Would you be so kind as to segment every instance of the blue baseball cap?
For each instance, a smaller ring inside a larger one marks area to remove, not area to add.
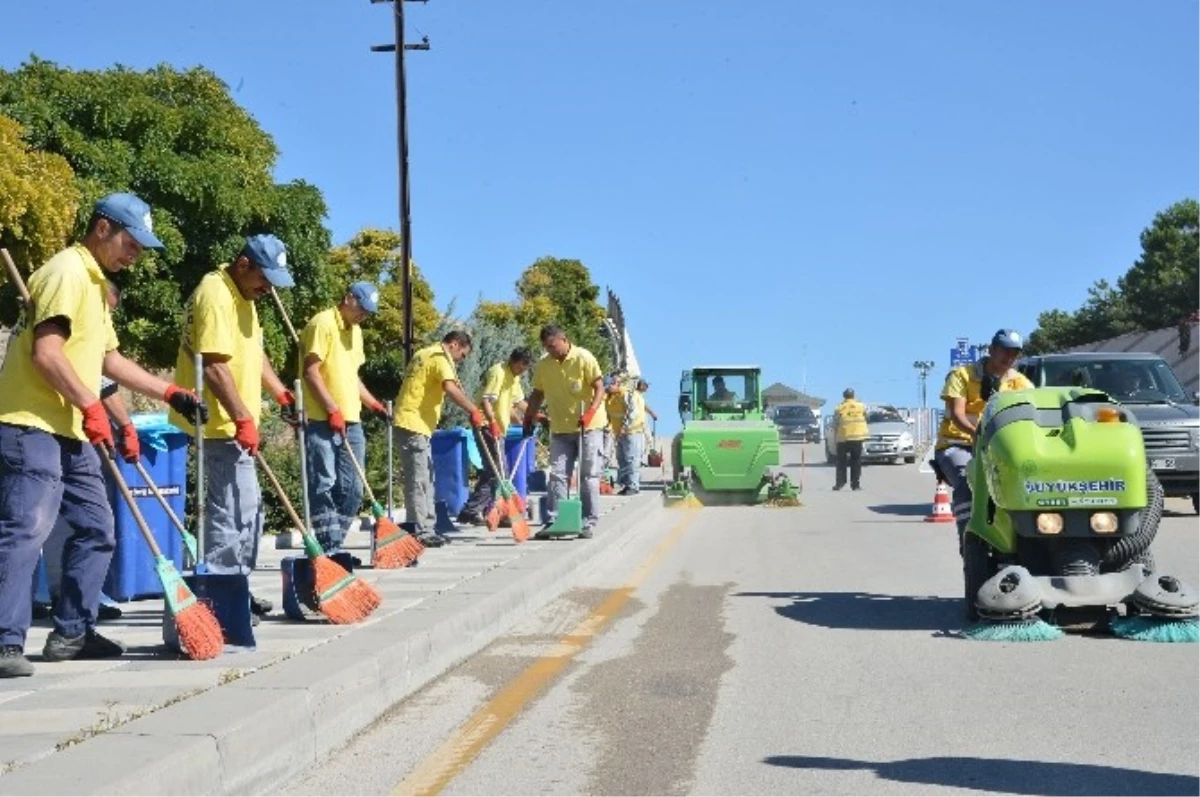
[[[999,346],[1003,348],[1020,350],[1023,349],[1023,340],[1020,334],[1011,329],[1001,329],[996,332],[991,341],[991,346]]]
[[[250,259],[262,269],[269,282],[275,287],[288,288],[294,286],[294,281],[287,269],[286,247],[276,236],[268,234],[259,234],[247,238],[243,251]]]
[[[142,247],[160,250],[165,248],[161,241],[153,234],[150,206],[136,195],[129,193],[112,193],[100,199],[95,206],[94,213],[122,226]]]
[[[375,314],[378,310],[379,298],[378,289],[372,283],[361,281],[351,285],[348,291],[357,301],[360,307],[369,313]]]

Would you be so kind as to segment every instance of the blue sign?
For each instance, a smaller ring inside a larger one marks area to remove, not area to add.
[[[950,364],[951,368],[956,368],[961,366],[974,364],[979,358],[979,348],[975,346],[970,346],[960,343],[960,345],[950,350]]]

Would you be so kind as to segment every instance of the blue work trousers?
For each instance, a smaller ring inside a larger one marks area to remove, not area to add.
[[[326,421],[312,421],[305,426],[305,438],[310,509],[315,536],[327,553],[336,552],[344,543],[347,533],[361,511],[364,488],[356,469],[347,452],[341,435],[334,432]],[[365,437],[360,423],[347,423],[345,438],[349,443],[357,462],[365,469]]]
[[[40,429],[0,423],[0,645],[23,647],[31,623],[32,599],[30,587],[42,548],[60,515],[71,528],[62,550],[62,579],[59,598],[55,603],[53,620],[56,631],[67,638],[77,638],[95,626],[100,595],[115,547],[115,525],[97,450],[89,443],[46,433]]]

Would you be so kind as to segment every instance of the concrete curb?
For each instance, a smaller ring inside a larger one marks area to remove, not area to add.
[[[317,764],[387,712],[392,706],[486,646],[525,617],[561,595],[580,572],[618,557],[634,528],[663,510],[658,492],[635,497],[606,516],[591,541],[551,542],[513,562],[488,571],[414,607],[358,625],[351,633],[128,723],[0,778],[0,794],[260,794]],[[559,545],[571,545],[564,555]]]

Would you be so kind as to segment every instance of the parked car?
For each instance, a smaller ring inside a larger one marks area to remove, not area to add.
[[[1188,396],[1167,362],[1153,353],[1080,352],[1076,353],[1030,356],[1022,359],[1016,366],[1037,386],[1083,386],[1102,390],[1126,407],[1141,431],[1148,462],[1168,496],[1190,497],[1194,510],[1200,513],[1200,412],[1197,395]]]
[[[810,407],[801,405],[786,405],[776,407],[774,411],[774,421],[779,431],[781,440],[800,440],[804,442],[819,442],[821,437],[821,431],[816,415]]]
[[[869,439],[864,443],[862,459],[863,464],[877,462],[914,463],[916,459],[914,437],[908,422],[895,408],[887,405],[868,408],[867,417]],[[836,435],[833,425],[834,417],[830,416],[826,423],[825,439],[826,439],[825,451],[827,463],[836,463]]]

